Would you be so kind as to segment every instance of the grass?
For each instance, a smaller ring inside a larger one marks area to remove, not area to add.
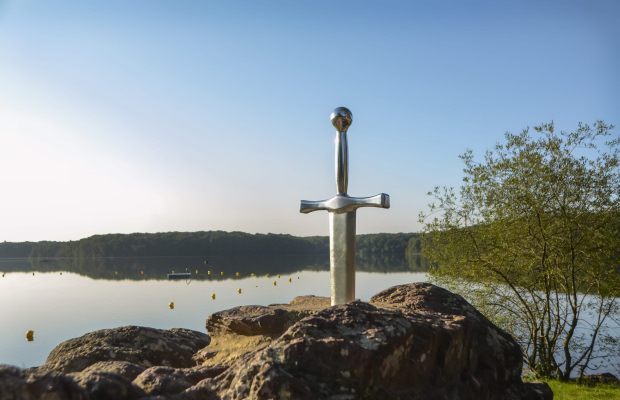
[[[547,381],[554,394],[554,400],[613,400],[620,400],[620,385],[607,384],[585,385],[579,385],[574,382],[561,382],[554,380]]]

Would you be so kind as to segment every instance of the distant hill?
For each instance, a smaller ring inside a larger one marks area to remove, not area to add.
[[[36,258],[70,257],[81,258],[108,257],[149,257],[172,256],[236,256],[259,255],[307,255],[324,254],[329,252],[329,238],[325,236],[299,237],[282,234],[252,234],[241,232],[209,231],[193,232],[142,233],[97,235],[76,241],[60,242],[45,241],[37,242],[0,242],[0,257],[9,258],[19,257]],[[417,233],[379,234],[357,235],[356,247],[357,253],[366,257],[391,254],[419,253],[420,247],[419,237]]]

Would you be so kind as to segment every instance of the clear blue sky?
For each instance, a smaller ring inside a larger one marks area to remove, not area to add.
[[[299,214],[299,201],[331,198],[336,192],[334,177],[334,130],[328,118],[335,107],[347,106],[355,117],[348,134],[350,165],[349,195],[360,196],[390,193],[392,209],[363,209],[358,212],[358,233],[419,231],[417,216],[431,199],[425,194],[436,185],[459,186],[463,168],[458,156],[470,147],[478,156],[503,138],[503,134],[553,120],[559,129],[573,130],[579,121],[620,123],[620,1],[180,1],[0,1],[0,241],[72,240],[103,233],[219,230],[302,235],[328,235],[327,213]]]

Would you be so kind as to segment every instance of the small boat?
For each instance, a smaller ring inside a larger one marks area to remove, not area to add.
[[[188,272],[186,273],[171,273],[167,274],[169,280],[180,279],[191,279],[192,274]]]

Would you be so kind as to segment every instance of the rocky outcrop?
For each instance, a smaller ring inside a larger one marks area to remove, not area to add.
[[[522,361],[519,347],[510,336],[493,325],[461,297],[429,284],[417,283],[390,288],[374,296],[369,303],[358,301],[330,308],[329,299],[310,296],[297,298],[287,305],[239,307],[213,314],[207,318],[207,328],[212,340],[207,335],[183,329],[164,331],[148,328],[128,327],[95,332],[62,344],[53,351],[44,366],[27,370],[0,366],[0,398],[40,398],[19,396],[15,393],[35,393],[43,384],[56,389],[55,399],[339,399],[438,399],[553,399],[547,384],[526,384],[521,381]]]

